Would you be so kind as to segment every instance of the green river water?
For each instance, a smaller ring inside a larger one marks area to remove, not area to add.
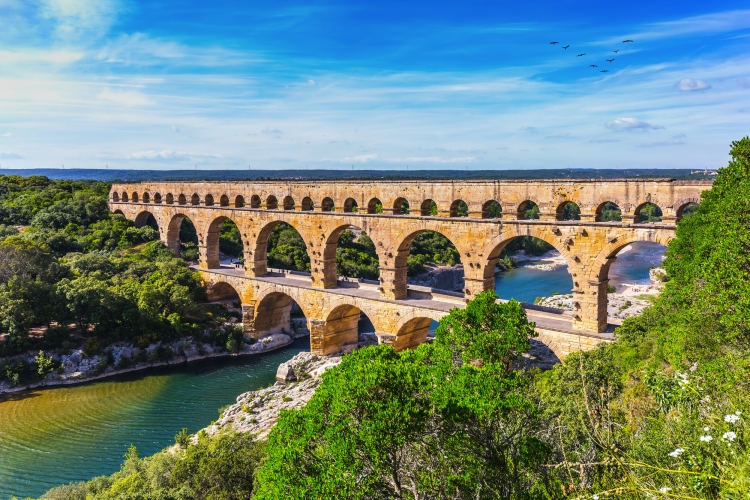
[[[67,482],[87,480],[99,475],[116,472],[130,444],[135,444],[141,456],[153,454],[174,442],[173,436],[184,426],[194,433],[218,418],[218,408],[234,402],[238,394],[267,386],[274,382],[277,366],[300,352],[309,350],[309,339],[299,339],[284,349],[261,355],[201,361],[176,367],[158,368],[86,384],[50,389],[28,391],[0,398],[0,498],[38,496],[50,488]]]

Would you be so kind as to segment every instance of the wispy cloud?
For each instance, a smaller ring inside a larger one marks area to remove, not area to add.
[[[17,154],[9,152],[0,152],[0,159],[22,159],[23,157]]]
[[[632,33],[624,38],[630,38],[645,41],[687,36],[713,34],[730,32],[750,28],[750,9],[742,10],[727,11],[701,15],[676,20],[647,24],[641,30]]]
[[[639,144],[638,147],[660,147],[673,146],[684,145],[686,142],[679,140],[673,139],[671,140],[662,141],[650,142],[652,143]]]
[[[97,95],[98,99],[130,107],[133,106],[148,106],[154,104],[146,95],[135,91],[117,91],[109,89],[105,89]]]
[[[169,162],[202,160],[209,159],[221,159],[223,155],[217,154],[211,154],[188,152],[168,150],[156,151],[148,150],[150,151],[141,151],[123,155],[111,154],[103,154],[98,156],[103,160],[122,161],[165,161]]]
[[[620,139],[592,139],[587,142],[593,144],[614,143],[621,142]]]
[[[618,118],[606,123],[605,127],[612,130],[621,131],[646,131],[664,129],[663,126],[646,122],[635,118],[629,117],[627,118]]]
[[[712,87],[709,83],[699,80],[695,80],[691,78],[684,78],[675,84],[677,88],[682,91],[698,91],[710,89]]]
[[[124,3],[117,0],[41,0],[40,12],[41,16],[54,22],[55,26],[55,34],[61,39],[68,41],[79,40],[83,37],[101,36],[107,33],[116,20],[118,15],[125,9]]]

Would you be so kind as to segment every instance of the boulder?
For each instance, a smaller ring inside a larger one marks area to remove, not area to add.
[[[280,364],[277,370],[276,376],[276,380],[283,382],[292,381],[297,379],[294,368],[289,362]]]

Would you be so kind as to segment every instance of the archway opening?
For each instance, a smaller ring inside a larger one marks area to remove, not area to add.
[[[220,206],[223,207],[229,207],[229,199],[227,195],[222,195],[220,198]]]
[[[205,329],[200,338],[202,342],[224,348],[233,353],[239,352],[245,342],[242,323],[243,319],[242,302],[241,296],[233,286],[225,282],[217,282],[207,285],[207,295],[208,303],[201,306],[210,310],[214,320],[222,326],[218,328]]]
[[[502,218],[502,207],[499,202],[495,200],[491,200],[483,204],[482,211],[482,218],[497,219]]]
[[[283,209],[286,210],[294,210],[295,208],[295,203],[294,199],[290,196],[286,196],[283,201]]]
[[[383,214],[383,209],[382,202],[377,198],[373,198],[368,202],[367,213],[370,214]]]
[[[695,202],[690,202],[678,208],[676,215],[678,220],[688,219],[693,216],[698,209],[699,204]]]
[[[219,264],[230,265],[242,265],[244,261],[244,247],[241,234],[236,223],[229,218],[221,216],[215,219],[209,227],[206,242],[207,252],[210,260],[217,259]]]
[[[417,317],[409,320],[400,326],[393,341],[392,346],[394,350],[399,351],[410,348],[415,348],[426,341],[433,322],[432,318]]]
[[[314,208],[314,204],[313,200],[309,197],[304,197],[302,201],[302,210],[305,211],[312,211]]]
[[[131,198],[131,199],[133,203],[137,203],[139,201],[139,197],[137,192],[133,192]]]
[[[243,196],[239,195],[235,197],[235,208],[243,208],[245,205],[245,201]]]
[[[143,203],[150,203],[150,196],[147,192],[143,194]]]
[[[179,222],[179,234],[178,238],[179,242],[179,255],[185,260],[189,262],[193,262],[199,259],[198,239],[197,230],[188,216],[183,216]]]
[[[178,204],[183,205],[187,204],[186,203],[186,197],[184,194],[180,194],[178,198]]]
[[[321,204],[321,210],[325,212],[334,211],[335,208],[333,199],[329,197],[325,197],[327,198],[324,198]]]
[[[450,217],[468,217],[468,205],[462,200],[454,200],[450,207]]]
[[[400,245],[396,261],[396,267],[407,266],[407,282],[442,290],[459,291],[464,290],[464,272],[459,253],[454,244],[446,237],[438,232],[426,230],[413,233]]]
[[[194,193],[191,197],[191,205],[199,205],[200,203],[200,196],[196,193]]]
[[[344,203],[344,212],[358,212],[358,205],[355,199],[353,198],[347,198]]]
[[[214,198],[211,194],[207,194],[205,197],[205,206],[213,206],[214,204]]]
[[[319,339],[313,339],[314,332],[311,336],[311,342],[320,345],[321,354],[325,355],[340,352],[344,350],[349,346],[356,346],[359,341],[359,330],[360,320],[362,313],[358,307],[346,304],[343,304],[336,307],[327,315],[322,334]]]
[[[303,310],[298,303],[287,294],[280,292],[273,292],[262,298],[255,306],[255,313],[252,332],[249,332],[252,337],[256,339],[272,334],[282,334],[289,335],[293,338],[309,335],[307,320]]]
[[[165,198],[165,199],[166,204],[173,204],[174,202],[174,198],[172,194],[173,193],[168,193]]]
[[[556,213],[556,220],[581,220],[580,209],[577,203],[570,201],[561,203],[557,208]]]
[[[433,199],[428,199],[423,201],[420,207],[420,216],[438,216],[438,209],[437,205]]]
[[[521,220],[527,220],[538,219],[540,218],[539,213],[540,211],[538,205],[534,202],[530,200],[526,200],[519,205],[518,209],[517,218]]]
[[[138,214],[135,219],[134,222],[136,228],[140,228],[146,226],[148,226],[159,232],[159,227],[157,222],[154,216],[150,212],[144,211]]]
[[[162,202],[162,197],[160,193],[155,193],[154,196],[154,203],[161,204]]]
[[[274,268],[305,272],[310,272],[310,259],[305,242],[298,231],[292,226],[283,222],[276,222],[268,225],[261,232],[258,243],[259,249],[264,250],[268,268]],[[256,250],[256,260],[261,256]]]
[[[261,201],[260,196],[254,194],[251,198],[251,208],[255,209],[259,209],[261,205]]]
[[[409,214],[409,205],[408,201],[404,198],[397,198],[394,203],[393,210],[393,215],[404,215]]]
[[[663,213],[659,206],[653,203],[647,202],[639,207],[636,211],[636,222],[641,223],[652,223],[661,222]]]
[[[329,241],[335,244],[326,244],[325,255],[325,260],[332,258],[335,251],[337,277],[342,280],[359,279],[377,280],[380,276],[379,269],[379,261],[374,242],[363,230],[355,226],[343,226],[331,234]]]
[[[265,207],[268,210],[274,210],[278,209],[278,202],[277,198],[273,195],[271,195],[267,197]]]
[[[113,202],[119,202],[120,198],[120,196],[117,192],[113,192],[112,199]]]
[[[595,222],[622,222],[622,212],[620,208],[616,203],[609,201],[601,204],[597,207]]]
[[[122,195],[122,201],[124,202],[128,202],[129,200],[128,194],[125,192],[123,192]]]

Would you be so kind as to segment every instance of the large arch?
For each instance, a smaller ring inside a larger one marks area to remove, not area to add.
[[[275,333],[289,333],[291,330],[291,314],[293,306],[296,302],[307,318],[309,318],[305,311],[305,305],[300,301],[296,301],[288,294],[281,292],[269,290],[257,300],[255,302],[253,318],[250,334],[253,337],[258,338]]]
[[[433,319],[428,317],[413,317],[402,322],[397,328],[395,332],[395,337],[392,341],[392,347],[397,351],[411,348],[415,348],[426,341],[428,332]]]
[[[159,226],[156,217],[149,211],[144,210],[137,214],[134,220],[135,227],[140,228],[147,225],[154,227],[158,232]]]
[[[226,220],[230,220],[237,226],[237,222],[226,216],[217,216],[209,225],[206,234],[204,238],[206,257],[205,263],[207,268],[217,268],[221,266],[220,257],[220,239],[222,226]],[[244,247],[241,252],[243,253],[237,257],[244,261]]]
[[[360,231],[359,241],[366,232],[360,228],[349,224],[342,224],[331,231],[327,236],[325,245],[323,249],[323,270],[324,288],[328,288],[336,286],[338,282],[339,275],[337,267],[337,252],[342,234],[348,230],[356,230]],[[374,243],[370,249],[361,248],[360,250],[366,253],[374,251],[378,264],[378,269],[383,258]],[[342,276],[346,278],[357,278],[362,276]],[[366,277],[372,279],[376,279],[376,277]],[[357,246],[354,241],[352,246]]]
[[[241,295],[233,286],[225,281],[218,281],[209,284],[207,287],[207,297],[209,301],[237,300],[241,301]]]
[[[655,203],[650,201],[647,201],[637,206],[634,211],[634,223],[649,223],[660,222],[664,213],[661,207]],[[651,215],[647,215],[645,211],[650,208],[654,210]],[[655,220],[641,220],[645,218],[652,218]]]
[[[250,275],[257,277],[263,276],[267,274],[268,262],[268,247],[270,237],[276,227],[283,224],[290,226],[298,233],[304,242],[304,233],[297,227],[284,221],[275,220],[269,222],[259,231],[255,240],[250,244],[251,248],[244,248],[246,267],[246,272]],[[309,252],[306,247],[305,251],[310,258]]]
[[[684,215],[685,209],[693,205],[700,205],[700,198],[694,197],[692,198],[684,198],[677,201],[674,205],[675,215],[677,220],[682,219]]]
[[[359,307],[348,304],[340,304],[333,308],[325,317],[325,323],[322,329],[311,330],[311,345],[319,343],[323,355],[331,354],[340,352],[348,345],[357,345],[359,336],[359,322],[361,311]]]

